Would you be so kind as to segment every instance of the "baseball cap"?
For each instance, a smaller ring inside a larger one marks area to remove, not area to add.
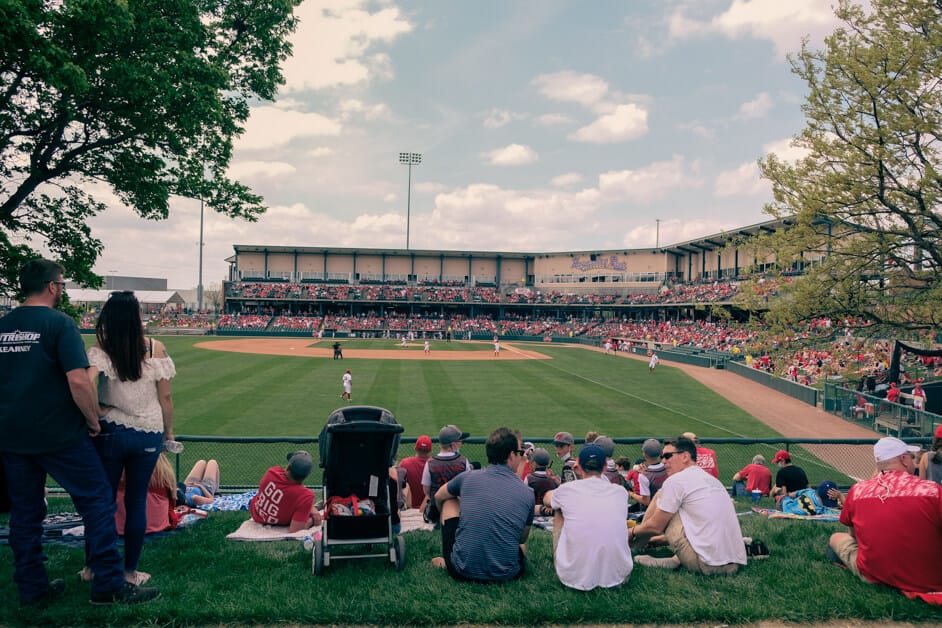
[[[593,443],[602,449],[606,457],[612,457],[614,453],[615,447],[615,442],[610,437],[604,436],[599,436]]]
[[[558,432],[554,437],[554,445],[574,445],[574,438],[571,433],[567,432]]]
[[[644,441],[642,445],[642,453],[646,456],[654,458],[655,457],[660,457],[662,453],[662,445],[657,439],[651,438]]]
[[[415,450],[419,452],[430,452],[432,449],[432,442],[430,437],[426,435],[422,435],[417,438],[415,445]]]
[[[442,445],[447,445],[458,441],[462,441],[468,438],[470,434],[466,432],[462,432],[458,427],[452,424],[453,425],[447,425],[440,430],[438,437],[439,443]]]
[[[789,462],[791,461],[791,457],[789,452],[785,450],[778,450],[772,460],[772,463],[775,464],[782,461]]]
[[[883,437],[874,446],[874,453],[875,461],[879,463],[889,460],[906,453],[912,453],[914,454],[921,449],[917,446],[912,446],[908,445],[899,439],[894,437]]]
[[[544,468],[549,466],[551,462],[550,456],[546,449],[542,448],[534,448],[531,458],[534,465],[538,468]]]
[[[287,468],[293,478],[300,480],[307,478],[311,473],[313,466],[313,461],[310,453],[306,451],[302,450],[290,453],[287,457],[288,463]]]
[[[605,468],[606,457],[602,448],[593,443],[583,446],[579,454],[579,464],[582,469],[588,471],[600,471]]]
[[[837,489],[837,485],[831,480],[824,480],[819,486],[817,490],[818,495],[825,507],[833,508],[837,506],[838,504],[836,500],[832,499],[828,496],[828,490],[833,489]]]

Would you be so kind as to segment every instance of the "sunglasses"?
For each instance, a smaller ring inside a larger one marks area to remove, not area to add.
[[[667,460],[671,458],[675,455],[682,453],[683,452],[676,451],[674,452],[670,452],[662,453],[662,459]]]
[[[515,452],[517,455],[521,456],[525,455],[525,450],[521,449],[516,449]]]

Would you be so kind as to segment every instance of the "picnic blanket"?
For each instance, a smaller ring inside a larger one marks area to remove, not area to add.
[[[774,509],[769,509],[753,507],[752,511],[760,515],[773,519],[787,519],[812,521],[835,522],[839,521],[840,510],[827,508],[825,513],[814,515],[800,515],[787,513]]]
[[[205,506],[200,506],[200,509],[208,511],[245,511],[249,510],[249,502],[258,493],[257,489],[239,494],[228,494],[215,496],[213,503]]]
[[[400,533],[418,530],[430,531],[434,530],[434,525],[425,522],[422,513],[420,509],[411,509],[400,512],[400,520],[401,528]]]
[[[295,532],[289,532],[288,526],[276,526],[260,524],[250,518],[242,523],[236,531],[227,535],[226,538],[230,540],[254,542],[265,541],[290,540],[301,540],[307,535],[312,533],[313,528],[302,530]]]

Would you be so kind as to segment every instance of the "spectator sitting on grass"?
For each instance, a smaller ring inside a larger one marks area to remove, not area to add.
[[[502,582],[520,577],[524,572],[525,557],[523,547],[528,537],[534,514],[534,492],[516,476],[516,469],[523,463],[524,457],[520,442],[514,433],[506,428],[499,428],[490,434],[485,445],[489,466],[483,469],[460,474],[439,489],[435,497],[442,519],[442,545],[443,555],[432,559],[433,566],[447,569],[450,576],[457,580],[479,582]]]
[[[194,465],[183,483],[185,489],[182,496],[182,501],[185,505],[196,508],[213,504],[214,496],[220,486],[220,474],[218,462],[214,460],[199,460]]]
[[[548,452],[542,448],[535,448],[531,454],[530,461],[535,468],[526,478],[527,485],[534,491],[535,507],[535,515],[546,516],[553,515],[552,510],[543,504],[545,493],[558,487],[560,483],[550,469],[552,461]]]
[[[662,459],[662,444],[656,439],[646,439],[642,445],[642,452],[644,459],[644,464],[639,476],[639,489],[638,493],[630,492],[629,496],[636,501],[642,511],[648,507],[652,499],[662,486],[668,475],[666,468]]]
[[[693,441],[696,445],[696,452],[697,464],[708,473],[719,480],[719,474],[717,458],[715,451],[701,446],[698,438],[696,434],[691,432],[685,432],[683,436]]]
[[[772,462],[780,467],[776,475],[775,485],[769,495],[774,497],[780,506],[782,498],[786,496],[795,497],[797,492],[809,487],[809,483],[806,474],[802,468],[792,464],[790,452],[784,450],[779,450],[773,458]]]
[[[423,471],[421,482],[425,496],[429,501],[425,508],[425,520],[429,523],[438,523],[440,516],[434,497],[439,488],[456,476],[472,469],[466,457],[460,455],[459,451],[462,443],[471,434],[461,431],[456,425],[446,425],[440,430],[438,438],[440,449],[439,453],[428,460]]]
[[[766,466],[766,460],[761,454],[757,454],[753,458],[751,463],[738,472],[733,475],[733,495],[750,495],[755,491],[759,491],[762,496],[768,496],[771,490],[771,485],[772,479],[771,472]]]
[[[313,459],[307,451],[298,451],[288,455],[288,463],[286,467],[274,466],[267,470],[261,481],[258,492],[250,501],[249,508],[253,520],[260,524],[288,526],[290,532],[295,532],[319,525],[322,520],[321,514],[314,506],[314,492],[303,485],[304,480],[309,476],[313,468]]]
[[[577,462],[572,453],[574,445],[574,439],[571,433],[567,432],[558,432],[554,437],[554,445],[557,457],[562,461],[562,467],[560,481],[564,483],[578,479],[577,468]]]
[[[618,471],[613,456],[614,456],[615,444],[612,438],[603,435],[598,437],[593,443],[602,449],[606,457],[606,463],[602,473],[603,477],[611,483],[616,484],[622,487],[625,487],[624,479]]]
[[[625,491],[605,479],[602,475],[606,457],[602,448],[594,443],[581,448],[579,461],[584,474],[583,479],[566,484],[544,495],[544,505],[554,509],[554,558],[556,573],[565,586],[580,590],[589,590],[599,587],[615,587],[626,581],[630,576],[633,566],[625,525],[628,512],[628,497]]]
[[[690,439],[682,436],[665,444],[662,455],[668,475],[662,487],[653,498],[640,525],[629,529],[629,539],[633,546],[642,547],[650,541],[666,540],[675,555],[668,558],[656,558],[649,556],[639,556],[635,562],[646,567],[657,567],[673,569],[683,566],[690,571],[707,575],[734,575],[741,565],[746,565],[746,551],[736,513],[725,487],[696,464],[696,444]]]
[[[835,562],[845,567],[865,582],[880,583],[908,592],[922,594],[942,591],[942,485],[916,478],[914,455],[919,448],[892,437],[884,437],[873,446],[878,473],[874,477],[860,482],[850,488],[839,521],[848,527],[848,532],[835,533],[830,537],[828,555]]]

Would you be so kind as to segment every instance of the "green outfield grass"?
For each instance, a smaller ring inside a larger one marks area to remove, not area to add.
[[[349,368],[354,376],[353,403],[389,408],[404,427],[404,436],[436,435],[441,426],[453,422],[479,439],[502,424],[520,430],[525,438],[549,438],[562,429],[580,438],[590,429],[617,438],[671,437],[690,430],[702,437],[771,438],[781,435],[665,362],[650,374],[646,363],[576,347],[523,342],[519,347],[549,355],[549,360],[434,360],[434,352],[464,350],[492,351],[491,344],[433,341],[433,357],[417,360],[333,359],[245,354],[207,350],[193,345],[226,339],[162,337],[179,371],[173,383],[176,435],[224,437],[317,437],[329,413],[344,404],[340,399],[342,373]],[[198,458],[215,458],[221,462],[224,485],[252,486],[269,465],[282,463],[285,451],[311,445],[190,443],[179,459],[179,473],[184,474]],[[779,445],[716,445],[723,482],[730,485],[732,474],[749,463],[754,454],[763,453],[769,461]],[[798,447],[793,453],[814,484],[829,478],[845,486],[850,480]],[[394,340],[347,340],[344,348],[395,349]],[[474,460],[486,460],[482,444],[466,443],[464,453]],[[640,446],[619,445],[615,453],[634,459],[640,456]],[[317,342],[299,337],[299,348]],[[320,470],[316,470],[309,481],[320,483]],[[411,455],[411,447],[403,446],[399,455]],[[402,352],[422,350],[420,342]],[[334,340],[324,339],[319,342],[329,346]]]

